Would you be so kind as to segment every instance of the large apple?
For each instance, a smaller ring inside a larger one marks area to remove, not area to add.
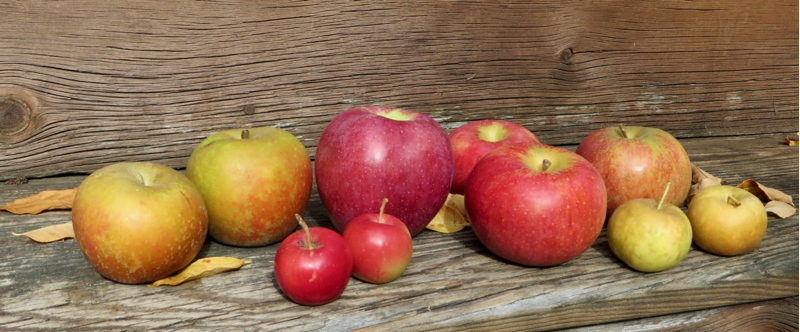
[[[479,160],[489,152],[501,146],[519,143],[538,143],[539,141],[535,135],[525,127],[515,123],[503,120],[481,120],[465,124],[452,131],[448,137],[453,151],[455,163],[455,170],[453,182],[451,188],[451,193],[463,195],[469,175],[472,170]]]
[[[82,252],[91,265],[104,277],[121,283],[132,284],[151,282],[168,276],[189,264],[199,252],[206,238],[208,221],[206,208],[199,192],[189,179],[174,169],[154,163],[120,163],[104,167],[94,172],[81,183],[73,201],[72,218],[75,237]]]
[[[262,127],[250,129],[222,131],[208,137],[195,148],[187,164],[186,174],[198,187],[206,203],[209,213],[209,232],[212,238],[223,244],[248,247],[268,245],[282,240],[296,228],[295,214],[302,214],[309,200],[313,181],[310,158],[303,144],[288,131],[272,127]]]
[[[691,184],[691,165],[688,155],[678,140],[668,133],[656,128],[628,126],[618,126],[598,130],[585,137],[577,148],[576,152],[591,162],[601,174],[606,185],[608,196],[608,214],[612,214],[615,209],[628,200],[640,198],[660,199],[663,189],[663,184],[670,182],[674,185],[665,201],[673,205],[681,206],[687,197]]]
[[[483,245],[495,254],[512,262],[528,266],[549,266],[561,264],[575,258],[589,248],[597,238],[602,228],[606,215],[606,193],[601,176],[589,162],[569,150],[537,143],[507,145],[496,149],[479,161],[470,175],[465,192],[465,205],[474,232]]]
[[[702,189],[691,200],[688,207],[688,215],[693,230],[694,242],[702,249],[718,255],[729,256],[742,254],[753,250],[760,242],[764,236],[767,228],[768,219],[765,207],[758,197],[743,189],[724,185],[719,185]]]
[[[420,232],[437,213],[447,198],[451,184],[454,170],[453,156],[446,132],[435,120],[419,112],[379,106],[363,106],[350,109],[336,116],[323,132],[317,148],[315,166],[317,186],[321,200],[334,226],[341,232],[352,219],[363,214],[378,211],[383,197],[392,202],[384,211],[403,221],[407,226],[412,236]]]
[[[341,235],[335,231],[321,227],[309,227],[298,214],[296,218],[301,225],[302,229],[288,236],[279,246],[275,256],[274,265],[274,274],[277,282],[282,291],[292,300],[302,305],[321,305],[333,301],[343,293],[349,281],[353,268],[353,257],[347,244]]]
[[[672,185],[668,183],[660,201],[647,198],[636,199],[625,202],[616,209],[609,219],[607,230],[608,242],[613,253],[630,267],[642,272],[656,272],[668,269],[676,265],[686,257],[692,242],[692,227],[686,215],[680,208],[664,201]]]

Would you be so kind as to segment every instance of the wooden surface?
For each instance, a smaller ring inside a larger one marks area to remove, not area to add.
[[[790,194],[798,203],[798,149],[782,144],[785,135],[798,132],[798,3],[782,1],[508,1],[329,2],[251,1],[32,1],[0,3],[6,19],[0,22],[0,180],[27,177],[31,181],[22,185],[0,185],[0,204],[44,190],[76,187],[86,175],[102,166],[121,161],[156,161],[182,170],[193,148],[206,136],[223,129],[278,125],[299,137],[313,158],[319,136],[333,116],[356,104],[377,104],[409,108],[430,114],[449,131],[469,121],[490,118],[510,120],[528,127],[544,142],[573,149],[590,131],[620,123],[661,127],[680,139],[695,164],[735,185],[748,177]],[[199,257],[227,255],[255,261],[240,270],[171,287],[152,288],[117,284],[100,277],[84,259],[74,240],[44,245],[9,235],[70,220],[70,212],[54,211],[35,216],[0,215],[0,329],[189,330],[348,330],[362,328],[381,330],[547,330],[572,328],[590,330],[711,330],[744,327],[797,330],[798,217],[771,218],[766,238],[753,252],[737,257],[718,257],[694,248],[679,266],[664,272],[643,275],[628,268],[611,254],[604,234],[579,258],[553,268],[526,268],[501,261],[482,247],[470,230],[448,235],[425,231],[414,239],[414,258],[406,274],[388,285],[371,285],[352,279],[341,299],[319,308],[300,307],[282,296],[273,279],[272,262],[277,245],[260,248],[234,248],[207,241]],[[331,227],[315,190],[305,216],[312,224]]]

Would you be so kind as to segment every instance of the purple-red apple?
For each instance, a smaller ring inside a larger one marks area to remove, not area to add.
[[[196,184],[206,203],[209,213],[209,232],[212,238],[223,244],[248,247],[268,245],[282,240],[295,230],[297,224],[294,215],[303,213],[309,200],[313,181],[311,162],[304,145],[288,131],[272,127],[263,127],[243,130],[228,130],[219,132],[207,138],[195,148],[187,164],[186,175]]]
[[[397,279],[406,269],[412,257],[412,238],[405,224],[394,216],[384,213],[385,206],[388,200],[384,199],[380,209],[379,213],[369,213],[358,216],[349,222],[342,235],[348,244],[353,256],[353,275],[361,280],[372,283],[386,283]]]
[[[300,304],[313,306],[328,303],[338,298],[346,288],[353,270],[353,257],[349,248],[343,237],[335,231],[322,227],[309,227],[298,214],[296,218],[301,225],[302,229],[289,235],[279,246],[275,256],[274,267],[274,275],[279,286],[286,296]]]
[[[386,212],[403,221],[407,226],[412,236],[420,232],[437,213],[447,199],[454,171],[453,156],[445,130],[431,117],[419,112],[379,106],[362,106],[350,109],[336,116],[323,132],[317,148],[315,166],[317,186],[321,200],[335,228],[342,232],[348,223],[357,216],[379,210],[382,198],[388,198],[392,204],[386,207]]]
[[[767,229],[768,219],[765,207],[759,198],[746,190],[740,188],[724,185],[719,185],[701,189],[691,200],[688,206],[688,215],[693,231],[693,238],[695,243],[704,250],[717,255],[730,256],[747,253],[752,250],[761,242]]]
[[[465,192],[465,205],[474,232],[482,244],[495,254],[512,262],[528,266],[551,266],[567,262],[587,250],[597,238],[602,228],[606,215],[606,193],[601,176],[589,162],[569,150],[537,143],[525,143],[505,146],[495,149],[479,161],[470,175]]]
[[[518,124],[503,120],[481,120],[465,124],[452,131],[448,137],[453,151],[455,163],[455,171],[450,193],[463,195],[469,175],[472,170],[479,160],[489,152],[501,146],[520,143],[539,143],[538,138],[529,130]]]
[[[79,187],[73,202],[72,213],[73,228],[77,242],[87,260],[102,276],[117,282],[131,284],[151,282],[168,276],[189,264],[199,252],[206,238],[208,223],[206,207],[199,192],[191,181],[178,171],[162,165],[151,163],[118,163],[99,169],[86,178]]]
[[[607,190],[609,215],[620,205],[629,200],[640,198],[660,199],[664,183],[671,182],[673,187],[665,201],[676,206],[681,206],[687,197],[691,184],[691,165],[688,155],[678,140],[663,130],[655,128],[628,126],[620,126],[597,130],[585,137],[579,145],[576,152],[591,162],[603,177]]]

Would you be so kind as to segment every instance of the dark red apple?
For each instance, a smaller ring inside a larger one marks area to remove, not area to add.
[[[317,148],[315,165],[316,181],[321,200],[335,228],[342,232],[348,223],[357,216],[377,211],[383,198],[388,198],[392,203],[385,211],[405,222],[412,236],[420,232],[437,213],[447,198],[454,173],[454,160],[446,132],[434,119],[422,113],[400,109],[377,106],[361,106],[346,111],[336,116],[324,131]]]
[[[479,240],[493,253],[512,262],[528,266],[549,266],[561,264],[575,258],[589,248],[597,238],[602,228],[606,215],[606,192],[601,176],[589,162],[571,151],[556,147],[535,143],[504,146],[494,150],[479,161],[470,175],[465,192],[465,206],[470,218],[472,227]]]
[[[465,124],[452,131],[448,137],[453,151],[455,162],[455,170],[453,182],[451,188],[451,193],[463,195],[469,175],[472,170],[479,160],[489,152],[501,146],[519,143],[539,143],[538,138],[526,128],[518,124],[503,120],[481,120]]]
[[[383,213],[388,200],[384,199],[379,213],[367,213],[353,219],[346,227],[343,233],[343,237],[348,244],[353,256],[353,275],[361,280],[372,283],[386,283],[397,279],[406,269],[412,257],[412,239],[406,226],[402,221],[391,215]]]
[[[353,267],[353,257],[347,244],[339,233],[325,227],[308,227],[301,217],[297,214],[296,218],[301,225],[302,229],[291,234],[281,243],[276,253],[274,265],[274,274],[280,288],[290,299],[300,304],[313,306],[328,303],[338,298],[344,291],[349,281]]]

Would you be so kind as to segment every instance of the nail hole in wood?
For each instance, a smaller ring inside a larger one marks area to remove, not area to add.
[[[250,104],[245,106],[243,110],[246,115],[250,115],[254,114],[255,110],[255,109],[254,105]]]

